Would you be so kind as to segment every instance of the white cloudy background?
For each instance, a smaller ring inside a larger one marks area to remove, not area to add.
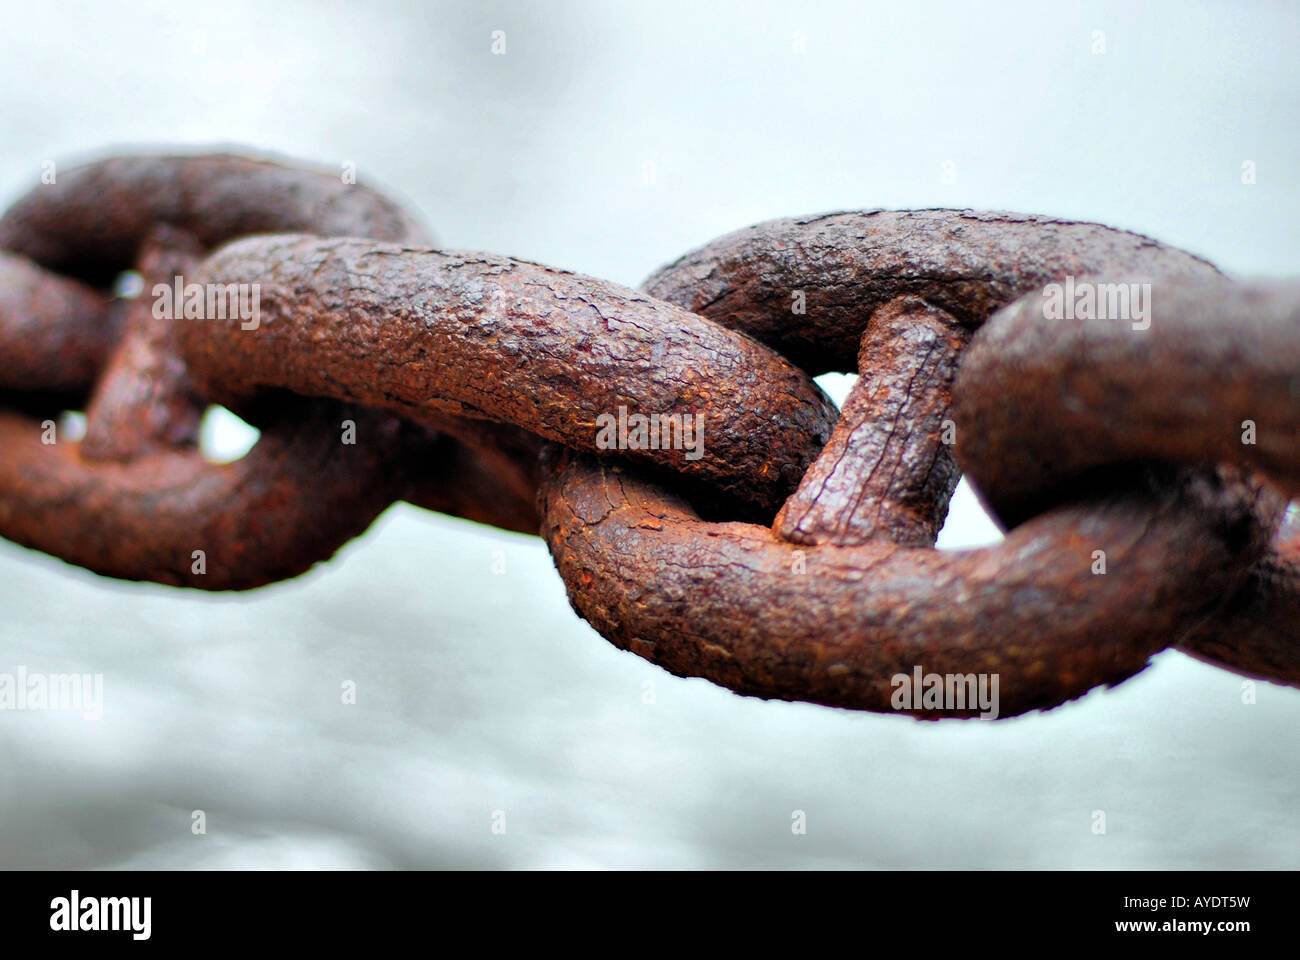
[[[247,594],[215,596],[109,581],[0,541],[0,671],[103,672],[107,706],[98,722],[63,713],[0,712],[0,867],[1300,867],[1299,692],[1267,685],[1244,707],[1238,678],[1169,652],[1133,681],[1054,711],[995,724],[933,723],[740,698],[700,680],[678,680],[604,642],[572,613],[542,543],[398,506],[331,563],[296,581]],[[1293,275],[1300,260],[1300,99],[1297,7],[1284,3],[905,4],[641,3],[3,3],[0,48],[0,201],[7,203],[37,182],[42,161],[81,159],[129,145],[244,144],[331,165],[354,161],[361,179],[410,203],[448,246],[504,252],[636,285],[658,265],[719,234],[770,217],[846,208],[962,205],[1050,213],[1134,228],[1209,257],[1231,273]],[[951,547],[988,540],[991,530],[965,495],[941,542]],[[344,679],[358,682],[358,705],[339,704]],[[807,836],[791,834],[791,811],[807,812]],[[506,31],[507,55],[490,54],[490,33]],[[207,811],[208,835],[190,834],[195,809]],[[1092,834],[1092,811],[1106,811],[1108,834]],[[1258,183],[1241,184],[1242,161],[1257,163]],[[506,834],[490,832],[495,810],[506,811]],[[1092,54],[1093,30],[1106,32],[1106,53]],[[490,572],[499,549],[507,572]]]

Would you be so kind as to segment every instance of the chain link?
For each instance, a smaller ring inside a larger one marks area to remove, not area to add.
[[[18,201],[0,222],[0,535],[110,576],[217,590],[245,589],[298,575],[362,532],[395,499],[546,538],[574,608],[609,640],[682,675],[705,677],[742,693],[929,717],[990,715],[972,703],[898,703],[898,675],[996,676],[1002,717],[1054,705],[1131,676],[1168,645],[1249,675],[1300,686],[1300,527],[1285,500],[1300,493],[1300,286],[1234,283],[1198,257],[1122,230],[1046,217],[950,210],[850,212],[763,224],[721,238],[655,273],[642,291],[508,257],[434,249],[418,224],[381,195],[324,174],[236,156],[115,158],[70,171]],[[1000,544],[973,551],[932,549],[963,469],[1008,533]],[[262,431],[251,453],[230,464],[209,463],[197,449],[198,419],[209,404],[224,404]],[[839,412],[810,378],[853,369],[860,377]],[[88,428],[80,443],[56,435],[59,411],[85,408]],[[135,270],[149,295],[115,300],[105,292],[121,271]],[[255,311],[225,310],[251,290]]]

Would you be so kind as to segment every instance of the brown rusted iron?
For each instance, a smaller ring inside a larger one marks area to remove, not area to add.
[[[624,468],[565,451],[556,455],[544,486],[544,532],[575,609],[610,641],[680,675],[704,677],[743,694],[886,712],[896,709],[894,677],[915,674],[998,676],[1000,717],[1057,705],[1101,684],[1114,684],[1142,669],[1150,655],[1199,622],[1236,588],[1267,543],[1268,527],[1259,521],[1261,493],[1239,482],[1220,483],[1211,475],[1191,474],[1176,484],[1163,475],[1146,490],[1135,480],[1120,491],[1053,510],[1014,530],[998,546],[954,553],[875,542],[854,546],[800,547],[755,524],[702,522],[684,500]],[[943,707],[910,711],[923,718],[979,715],[980,709]],[[1108,573],[1093,574],[1095,550],[1106,550]]]
[[[995,315],[976,337],[958,376],[953,409],[959,459],[991,511],[1013,525],[1037,514],[1045,505],[1087,490],[1105,468],[1142,459],[1192,464],[1232,462],[1261,471],[1289,496],[1300,496],[1300,284],[1250,284],[1222,281],[1152,284],[1149,315],[1138,322],[1130,316],[1044,317],[1045,294],[1033,293]],[[1280,532],[1272,550],[1224,612],[1181,644],[1188,651],[1255,675],[1300,685],[1300,546],[1295,523]]]
[[[88,431],[79,444],[82,458],[127,460],[150,451],[195,445],[201,417],[206,406],[193,388],[176,344],[177,327],[175,319],[155,316],[153,296],[140,296],[130,302],[120,340],[97,380],[87,407]],[[152,291],[158,284],[171,287],[176,277],[192,277],[202,252],[195,238],[171,228],[159,227],[143,245],[139,265],[145,291]]]
[[[1276,534],[1267,554],[1255,567],[1246,581],[1217,613],[1180,642],[1179,649],[1214,665],[1227,666],[1244,675],[1300,687],[1300,514],[1293,513]]]
[[[41,269],[25,257],[0,251],[0,341],[4,347],[0,369],[0,389],[12,391],[77,393],[86,390],[113,350],[121,329],[125,302],[112,302],[107,295],[78,282]]]
[[[197,155],[193,156],[131,156],[112,158],[60,171],[54,183],[39,186],[20,199],[0,219],[0,248],[18,253],[52,270],[101,284],[136,264],[143,246],[157,226],[164,225],[189,233],[208,249],[232,239],[260,233],[311,232],[329,236],[357,236],[413,243],[426,242],[425,231],[392,202],[366,187],[345,183],[339,175],[235,155]]]
[[[1194,278],[1219,275],[1210,263],[1143,236],[1095,224],[1008,212],[936,209],[932,210],[844,212],[771,221],[723,236],[657,271],[644,285],[649,293],[754,336],[813,373],[856,370],[861,334],[878,309],[897,297],[917,297],[973,328],[1017,296],[1069,275],[1120,274]]]
[[[1248,284],[1223,280],[1198,283],[1157,281],[1151,287],[1149,317],[1046,318],[1043,291],[1030,294],[996,315],[980,333],[962,363],[954,406],[957,456],[990,508],[1008,523],[1020,522],[1063,494],[1095,468],[1142,458],[1201,465],[1231,462],[1263,471],[1289,495],[1300,496],[1300,284]],[[1129,277],[1113,277],[1114,285],[1128,282]]]
[[[1102,227],[1005,214],[926,211],[841,215],[760,225],[718,240],[655,274],[648,289],[790,352],[812,370],[841,369],[850,364],[846,335],[858,337],[859,377],[829,444],[777,517],[774,531],[698,521],[669,493],[570,457],[548,479],[545,532],[576,608],[610,639],[674,670],[708,677],[742,692],[890,710],[888,677],[921,666],[939,673],[978,674],[1001,662],[1013,713],[1062,701],[1141,669],[1148,655],[1198,626],[1224,596],[1187,593],[1177,606],[1151,610],[1147,603],[1171,604],[1173,583],[1155,575],[1155,559],[1126,554],[1115,572],[1116,529],[1085,542],[1067,522],[1060,532],[1042,518],[998,547],[961,555],[917,551],[933,543],[959,475],[943,433],[958,356],[969,336],[1000,303],[1053,280],[1098,274],[1119,265],[1148,278],[1179,284],[1218,276],[1210,265],[1150,240]],[[1220,562],[1243,533],[1259,552],[1283,506],[1279,498],[1258,490],[1247,520],[1220,544]],[[1094,649],[1104,636],[1130,653],[1085,665],[1049,645],[1082,643]],[[760,595],[796,612],[772,631],[748,604]],[[988,599],[1006,609],[1000,616],[973,599],[988,589],[963,564],[1008,586]],[[1073,559],[1067,567],[1046,564],[1034,548],[1048,542]],[[796,557],[827,572],[803,581],[791,573]],[[1062,626],[1057,617],[1080,618],[1082,635]],[[1110,566],[1105,574],[1094,573],[1096,550]],[[1200,550],[1193,538],[1179,550]],[[1141,512],[1130,502],[1128,522]],[[1053,674],[1048,664],[1072,665]]]
[[[245,589],[296,576],[362,532],[396,496],[402,479],[387,469],[402,448],[398,422],[391,417],[293,398],[270,406],[256,419],[263,435],[246,456],[230,464],[208,463],[196,449],[178,449],[143,454],[125,463],[82,459],[75,441],[46,444],[40,423],[0,412],[0,528],[7,538],[108,576],[216,590]],[[366,442],[348,446],[338,442],[344,419],[352,419]]]
[[[452,420],[440,431],[409,425],[412,435],[401,459],[390,466],[389,473],[405,479],[399,498],[423,508],[520,533],[537,535],[540,524],[537,503],[541,441],[536,436],[512,427],[480,421]]]
[[[985,714],[984,704],[898,704],[895,678],[914,673],[998,677],[1000,716],[1051,706],[1130,676],[1170,643],[1252,676],[1297,683],[1296,615],[1300,612],[1300,521],[1281,519],[1298,470],[1296,294],[1234,285],[1196,256],[1100,225],[1013,214],[944,210],[843,213],[763,224],[722,238],[656,273],[645,293],[510,258],[427,249],[420,227],[386,199],[330,176],[237,157],[118,158],[63,173],[0,217],[0,337],[0,450],[0,534],[105,574],[213,589],[242,589],[298,574],[358,534],[395,498],[523,532],[542,529],[577,610],[612,641],[681,674],[703,676],[744,693],[931,717]],[[980,328],[1003,305],[1061,280],[1107,282],[1118,277],[1153,284],[1156,315],[1146,340],[1050,328],[1023,301]],[[150,298],[113,302],[101,291],[119,271],[134,268],[149,290],[166,281],[257,285],[257,317],[156,317]],[[988,501],[1014,528],[1000,545],[974,551],[931,550],[959,474],[952,441]],[[209,464],[194,446],[197,418],[210,403],[224,403],[263,431],[251,454],[231,464]],[[702,416],[702,446],[605,444],[597,424],[619,415]],[[861,376],[839,417],[808,374],[857,368]],[[86,441],[50,443],[46,420],[71,404],[86,405]],[[1257,421],[1256,449],[1236,450],[1220,434],[1232,417]]]
[[[611,451],[702,483],[771,516],[828,438],[836,410],[810,378],[767,347],[689,312],[624,287],[545,266],[486,254],[421,250],[369,241],[282,236],[250,239],[224,247],[203,264],[205,283],[251,282],[260,286],[261,320],[254,330],[236,320],[187,324],[179,328],[188,364],[208,395],[237,399],[267,386],[387,408],[415,421],[449,415],[510,423],[577,448],[597,450],[601,414],[702,417],[702,456],[691,460],[689,449],[628,449]]]
[[[808,471],[778,520],[781,536],[802,543],[861,543],[877,537],[911,545],[933,544],[960,474],[943,434],[957,357],[970,335],[996,308],[1053,280],[1125,268],[1135,273],[1181,280],[1219,275],[1211,264],[1145,237],[1099,225],[1012,213],[957,210],[850,212],[768,222],[724,236],[657,271],[647,282],[647,291],[762,340],[814,372],[857,370],[861,377],[844,405],[846,414],[861,408],[870,415],[842,418],[828,445],[833,452]],[[915,369],[909,378],[893,374],[901,365]],[[881,364],[890,372],[878,381]]]
[[[891,300],[875,313],[863,334],[859,355],[860,379],[847,397],[842,415],[824,455],[805,474],[795,495],[783,506],[775,525],[782,539],[803,544],[833,543],[847,545],[877,541],[910,546],[933,546],[960,475],[944,437],[950,387],[960,353],[970,333],[948,313],[912,296]]]
[[[232,464],[209,464],[194,446],[198,417],[208,400],[196,395],[174,341],[183,321],[153,318],[150,296],[114,306],[104,294],[45,270],[13,253],[0,260],[8,284],[0,299],[0,354],[26,359],[27,371],[11,368],[0,374],[0,387],[29,393],[16,404],[39,417],[0,415],[0,531],[7,537],[107,575],[220,590],[248,588],[299,574],[365,529],[377,514],[400,495],[519,530],[536,518],[531,499],[519,493],[519,481],[534,471],[528,454],[478,450],[404,426],[391,416],[280,396],[262,400],[240,411],[263,431],[251,454]],[[0,219],[0,243],[45,265],[101,282],[130,267],[138,267],[149,290],[154,282],[188,281],[204,247],[256,231],[306,229],[418,241],[420,229],[385,198],[327,176],[239,157],[128,157],[65,171],[56,183],[37,188]],[[47,418],[75,395],[89,396],[87,438],[82,444],[47,430]],[[458,488],[467,478],[497,497],[471,506]],[[353,446],[342,443],[343,420],[353,420],[361,440]],[[393,467],[409,462],[410,477]],[[443,455],[431,460],[430,443]]]

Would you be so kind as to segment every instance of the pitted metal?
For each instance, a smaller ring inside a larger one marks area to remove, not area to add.
[[[232,156],[116,158],[71,171],[29,193],[0,220],[0,535],[109,576],[220,590],[247,589],[300,574],[361,533],[394,499],[545,537],[575,609],[608,639],[681,675],[701,676],[746,694],[932,717],[976,715],[971,704],[898,704],[893,680],[912,671],[999,677],[1002,716],[1053,706],[1141,671],[1152,654],[1171,645],[1255,677],[1300,684],[1300,536],[1285,499],[1300,492],[1300,294],[1295,286],[1234,283],[1197,256],[1106,226],[1017,214],[952,210],[872,211],[776,221],[727,235],[658,271],[642,291],[508,257],[433,249],[417,223],[384,197],[326,174]],[[999,545],[965,552],[932,549],[963,469],[1009,533]],[[226,405],[262,431],[250,454],[230,464],[208,463],[196,446],[198,417],[212,404]],[[1058,286],[1137,284],[1150,311],[1140,319],[1082,310],[1057,319],[1044,300]],[[255,291],[256,316],[174,303],[188,287]],[[810,378],[832,369],[860,374],[840,412]],[[109,284],[124,269],[140,274],[141,296],[113,299]],[[60,436],[60,411],[87,410],[85,439]]]

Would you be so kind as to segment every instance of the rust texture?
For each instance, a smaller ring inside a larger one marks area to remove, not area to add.
[[[446,414],[515,424],[548,439],[596,451],[599,417],[619,413],[704,418],[699,459],[687,448],[610,450],[703,483],[771,517],[824,445],[836,416],[835,408],[810,378],[767,347],[700,317],[628,288],[532,263],[485,254],[434,251],[361,240],[279,236],[244,240],[224,247],[205,262],[202,280],[212,283],[251,282],[261,287],[261,323],[247,330],[236,320],[189,323],[180,326],[187,362],[209,396],[251,395],[268,386],[390,409],[412,420]]]
[[[961,351],[970,333],[949,314],[914,297],[901,297],[880,308],[863,334],[859,357],[860,378],[851,390],[825,454],[817,460],[779,514],[775,529],[784,539],[803,544],[833,543],[847,546],[876,540],[910,546],[932,546],[946,517],[949,499],[960,475],[945,435],[950,386]]]
[[[113,303],[105,294],[78,282],[41,269],[26,258],[0,251],[0,340],[4,347],[0,369],[0,389],[30,392],[37,391],[75,393],[85,390],[109,357],[118,338],[124,317],[124,303]]]
[[[154,316],[152,297],[143,293],[127,306],[125,327],[112,355],[100,374],[87,407],[88,428],[79,448],[83,458],[126,460],[146,452],[195,444],[205,405],[194,390],[176,344],[176,321]],[[142,248],[139,265],[145,293],[160,284],[171,287],[174,277],[193,277],[201,251],[196,239],[171,228],[157,228]]]
[[[1212,664],[1229,667],[1251,677],[1300,686],[1300,514],[1293,514],[1275,537],[1269,552],[1254,569],[1249,577],[1218,613],[1179,644],[1179,649]]]
[[[112,158],[57,172],[56,183],[37,186],[12,206],[0,220],[0,249],[13,251],[51,269],[102,284],[137,262],[145,242],[158,225],[171,226],[192,235],[206,248],[255,233],[308,232],[336,236],[360,236],[404,242],[425,242],[425,231],[392,202],[365,187],[343,183],[340,176],[241,156],[227,155],[133,156]]]
[[[861,334],[877,309],[900,296],[917,297],[973,328],[1015,297],[1067,275],[1122,274],[1192,278],[1218,275],[1212,264],[1143,236],[1098,225],[1009,212],[934,209],[930,210],[846,212],[771,221],[726,235],[662,268],[645,283],[647,292],[756,337],[812,373],[855,370]],[[805,314],[793,312],[801,291]]]
[[[63,172],[0,217],[0,468],[0,535],[110,576],[211,589],[244,589],[298,575],[360,533],[396,498],[513,530],[543,532],[576,610],[611,641],[682,675],[705,677],[741,693],[928,717],[988,715],[986,704],[899,704],[896,677],[924,674],[997,678],[999,716],[1051,707],[1132,675],[1168,645],[1255,677],[1300,684],[1300,518],[1284,514],[1300,480],[1300,286],[1234,284],[1203,260],[1129,232],[1048,217],[952,210],[845,213],[769,222],[724,237],[658,271],[643,292],[509,257],[429,249],[420,227],[387,199],[330,175],[232,156],[118,158]],[[125,268],[145,281],[257,285],[257,317],[155,317],[151,297],[112,302],[103,290]],[[1056,321],[1042,311],[1043,288],[1066,279],[1151,283],[1152,323]],[[961,465],[1010,532],[996,547],[952,552],[932,549]],[[206,462],[194,443],[198,418],[211,402],[226,404],[263,432],[252,452],[230,465]],[[641,444],[629,417],[702,418],[700,443]],[[809,375],[854,368],[861,375],[839,415]],[[42,420],[78,404],[88,410],[86,440],[52,439]],[[633,428],[609,448],[603,417]]]
[[[1007,523],[1019,523],[1053,501],[1089,488],[1108,466],[1146,459],[1192,464],[1234,462],[1260,470],[1290,497],[1300,496],[1300,284],[1245,284],[1226,281],[1153,285],[1148,329],[1138,329],[1130,318],[1044,320],[1042,295],[1030,295],[997,314],[975,338],[957,380],[954,405],[958,457],[987,506]],[[1270,554],[1222,613],[1182,644],[1184,649],[1253,674],[1300,685],[1300,547],[1294,524],[1280,532]]]
[[[1235,589],[1266,546],[1269,527],[1255,515],[1262,506],[1259,491],[1239,482],[1221,483],[1212,475],[1190,474],[1177,483],[1163,475],[1145,491],[1136,479],[1120,492],[1055,509],[1012,531],[1000,545],[975,551],[951,552],[878,543],[802,550],[761,525],[702,522],[683,500],[623,468],[558,450],[543,486],[544,532],[575,608],[607,639],[682,676],[701,676],[744,694],[887,712],[894,709],[892,677],[922,668],[927,674],[998,674],[1001,716],[1054,706],[1099,685],[1116,683],[1143,668],[1149,656],[1195,625]],[[917,712],[921,717],[974,716],[978,710],[939,709]],[[1109,574],[1092,574],[1093,550],[1107,551]]]
[[[250,455],[232,464],[208,463],[194,446],[196,424],[208,398],[199,398],[175,344],[180,325],[152,317],[150,287],[179,273],[188,283],[204,249],[249,232],[305,229],[416,242],[424,237],[419,227],[383,197],[327,175],[234,156],[121,158],[59,173],[57,183],[36,188],[0,218],[0,272],[0,352],[6,359],[0,382],[8,412],[0,414],[0,534],[106,575],[217,590],[249,588],[300,574],[364,530],[378,513],[398,497],[513,529],[535,530],[536,444],[465,428],[468,444],[405,424],[390,415],[275,394],[239,410],[263,433]],[[49,435],[42,423],[84,402],[89,416],[85,443]],[[140,270],[146,293],[134,301],[114,301],[85,282],[105,283],[129,267]],[[357,423],[357,445],[340,443],[343,419]],[[204,551],[206,573],[195,573],[194,550]],[[84,279],[54,274],[37,263]]]
[[[210,464],[195,449],[146,453],[126,463],[83,460],[74,442],[43,443],[39,424],[0,411],[0,528],[7,538],[108,576],[215,590],[245,589],[298,575],[363,531],[395,497],[400,479],[387,468],[401,450],[397,420],[330,404],[288,401],[261,421],[262,437],[246,457],[227,465]],[[353,418],[366,442],[348,446],[339,443],[341,421]],[[203,551],[203,572],[197,572],[195,550]]]
[[[963,362],[956,390],[957,457],[991,509],[1010,524],[1034,514],[1074,478],[1111,463],[1147,458],[1194,464],[1233,462],[1262,470],[1291,496],[1300,496],[1300,284],[1249,284],[1224,281],[1197,284],[1158,282],[1152,286],[1148,329],[1136,329],[1133,319],[1045,319],[1042,294],[1031,294],[1001,312],[979,333]],[[1246,421],[1254,423],[1254,438],[1246,436]]]
[[[647,289],[786,351],[812,371],[844,369],[858,361],[860,376],[827,448],[778,516],[774,529],[706,523],[662,505],[674,496],[621,473],[618,489],[635,482],[637,494],[626,502],[596,467],[571,457],[547,478],[544,531],[577,610],[615,643],[681,672],[708,677],[742,692],[886,710],[887,676],[921,665],[940,673],[998,672],[1014,687],[1012,712],[1051,705],[1139,670],[1150,654],[1199,628],[1242,583],[1251,560],[1227,559],[1246,542],[1260,559],[1284,504],[1279,497],[1250,484],[1250,508],[1235,525],[1216,509],[1202,519],[1223,532],[1216,555],[1230,579],[1174,598],[1155,565],[1123,556],[1119,575],[1113,564],[1122,525],[1088,539],[1052,528],[1047,513],[991,550],[952,554],[929,552],[959,472],[943,433],[957,361],[969,335],[1008,299],[1069,276],[1087,277],[1117,269],[1162,284],[1209,282],[1220,276],[1210,264],[1150,240],[1102,227],[1008,214],[923,211],[839,215],[764,224],[721,239],[655,274]],[[1123,502],[1133,469],[1075,493],[1075,505],[1106,490],[1142,537],[1158,529],[1150,500]],[[1053,645],[1083,643],[1115,640],[1128,654],[1083,664]],[[1072,559],[1066,567],[1048,562],[1035,548],[1049,542]],[[794,550],[806,546],[799,563],[828,571],[822,577],[796,578]],[[972,584],[992,569],[1005,594]],[[774,611],[791,605],[795,612],[769,633]],[[1094,573],[1094,551],[1104,551],[1109,570]],[[971,599],[982,595],[1005,610],[1001,615]],[[1056,424],[1041,419],[1024,429],[1049,432]],[[1203,550],[1193,536],[1175,550]],[[1039,514],[1064,501],[1059,496],[1038,505]],[[996,405],[1006,396],[993,389],[982,395]],[[1186,524],[1196,524],[1194,508],[1180,514]],[[1071,664],[1054,675],[1046,664]],[[864,551],[842,561],[841,549]]]
[[[776,529],[783,537],[799,543],[863,543],[876,538],[917,546],[932,544],[945,519],[949,498],[960,476],[944,426],[958,358],[971,333],[998,307],[1049,282],[1124,268],[1136,274],[1179,282],[1220,276],[1212,264],[1139,235],[1097,225],[1015,213],[960,210],[850,212],[767,222],[724,236],[656,272],[646,283],[650,292],[766,342],[814,373],[854,370],[861,374],[829,443],[829,451],[804,477],[794,498],[784,507]]]

